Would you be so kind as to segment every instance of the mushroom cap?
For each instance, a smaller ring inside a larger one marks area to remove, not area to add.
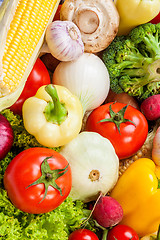
[[[119,25],[119,14],[115,5],[112,0],[84,0],[86,1],[80,0],[65,0],[61,8],[60,15],[60,19],[64,21],[65,20],[72,21],[77,25],[80,30],[85,52],[89,52],[94,53],[99,52],[103,50],[108,47],[113,40],[117,34]]]

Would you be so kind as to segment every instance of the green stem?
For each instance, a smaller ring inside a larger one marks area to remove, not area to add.
[[[107,240],[108,230],[109,229],[104,229],[106,230],[103,230],[102,240]]]
[[[60,125],[67,117],[68,112],[67,111],[66,106],[65,108],[64,103],[61,103],[58,96],[57,91],[53,84],[50,84],[45,87],[46,92],[51,96],[52,99],[53,100],[48,102],[46,108],[45,106],[44,114],[46,118],[47,121],[52,123]]]
[[[56,180],[60,177],[64,175],[68,170],[68,164],[65,168],[61,169],[57,169],[51,170],[50,166],[47,160],[51,158],[52,158],[52,156],[50,157],[46,157],[43,161],[41,165],[41,176],[35,181],[28,186],[27,187],[26,189],[32,186],[37,185],[43,183],[45,188],[45,191],[43,199],[38,203],[40,203],[44,200],[46,196],[48,191],[48,187],[51,186],[59,191],[60,195],[63,196],[62,191],[62,189],[57,185]]]
[[[136,124],[132,121],[128,119],[125,119],[124,116],[126,110],[128,106],[129,105],[127,105],[117,112],[117,113],[112,110],[112,105],[116,103],[114,103],[110,105],[109,108],[109,112],[111,117],[106,119],[106,118],[99,121],[98,123],[105,122],[113,122],[116,126],[119,132],[119,134],[121,134],[120,131],[120,127],[121,123],[125,123],[128,122],[136,126]]]

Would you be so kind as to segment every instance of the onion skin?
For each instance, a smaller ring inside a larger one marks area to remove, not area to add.
[[[122,103],[130,105],[135,108],[139,110],[140,110],[139,104],[137,100],[133,97],[124,92],[122,93],[117,94],[117,93],[114,92],[110,89],[109,93],[105,101],[105,103],[114,102],[116,101]]]
[[[10,150],[13,144],[14,138],[13,130],[8,120],[1,114],[0,115],[0,160],[2,160],[7,154]]]
[[[56,68],[53,74],[52,83],[57,85],[61,85],[67,88],[75,95],[79,98],[82,104],[84,113],[94,109],[101,105],[105,100],[108,94],[110,86],[110,80],[108,71],[103,62],[99,57],[94,54],[85,53],[75,61],[65,62],[60,62]]]

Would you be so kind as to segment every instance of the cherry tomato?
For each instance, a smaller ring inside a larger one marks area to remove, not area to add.
[[[99,240],[96,234],[93,232],[87,229],[78,229],[71,233],[68,239],[69,240]]]
[[[160,11],[159,13],[155,18],[150,21],[151,23],[155,24],[160,23]]]
[[[109,139],[115,149],[117,155],[118,155],[119,159],[123,159],[131,156],[137,152],[141,148],[145,141],[148,133],[148,123],[145,117],[140,111],[129,105],[128,106],[125,104],[116,102],[114,103],[108,103],[103,105],[92,111],[87,120],[86,125],[86,131],[96,132]],[[120,123],[123,119],[122,115],[120,112],[124,114],[124,118],[128,121]],[[113,122],[107,120],[113,115],[113,111],[115,115],[111,118],[115,121]],[[100,121],[104,119],[104,122],[100,122]],[[122,111],[126,108],[125,112]],[[119,123],[116,125],[117,121]]]
[[[130,227],[126,225],[117,225],[110,230],[109,231],[107,236],[107,240],[139,240],[139,238],[136,232]]]
[[[4,176],[4,185],[10,199],[14,206],[24,212],[35,214],[45,213],[53,210],[61,204],[65,200],[69,193],[71,189],[71,170],[66,159],[59,153],[51,149],[45,148],[41,148],[38,147],[25,150],[20,153],[11,161],[6,170]]]
[[[13,111],[14,114],[22,115],[22,106],[25,100],[30,97],[34,96],[39,88],[43,85],[51,84],[50,83],[50,77],[47,69],[42,61],[38,58],[35,63],[31,72],[27,80],[24,88],[20,96],[16,102],[10,107],[10,110]]]

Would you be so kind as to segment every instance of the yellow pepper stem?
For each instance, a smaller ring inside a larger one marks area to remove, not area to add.
[[[50,84],[45,87],[46,92],[51,96],[52,100],[53,101],[49,101],[45,109],[44,113],[47,121],[53,123],[60,125],[66,118],[68,113],[66,108],[64,104],[65,103],[61,103],[58,96],[57,91],[53,84]]]

